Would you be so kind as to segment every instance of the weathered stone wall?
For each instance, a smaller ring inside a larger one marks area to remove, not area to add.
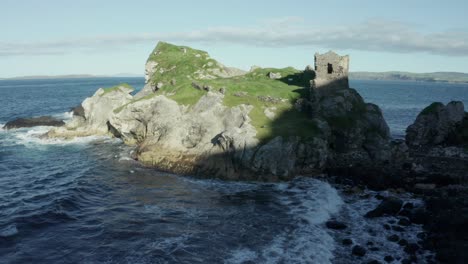
[[[316,78],[312,82],[312,89],[321,89],[326,88],[330,89],[337,88],[349,88],[348,76],[349,64],[349,56],[340,56],[332,51],[328,52],[324,54],[315,53],[315,66]]]

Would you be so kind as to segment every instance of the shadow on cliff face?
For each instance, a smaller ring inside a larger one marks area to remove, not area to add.
[[[148,164],[160,169],[180,174],[189,175],[205,178],[219,178],[231,180],[255,180],[266,181],[287,180],[299,174],[317,174],[331,168],[343,168],[373,166],[382,162],[388,162],[390,156],[388,127],[379,108],[372,104],[366,104],[358,93],[353,89],[343,86],[343,80],[336,80],[323,89],[309,89],[310,82],[315,76],[308,72],[284,77],[277,80],[292,85],[300,85],[304,87],[293,91],[299,95],[293,102],[295,106],[276,115],[268,126],[259,129],[270,129],[270,136],[255,146],[248,146],[235,142],[233,138],[221,133],[212,139],[213,148],[218,149],[217,154],[207,153],[196,157],[179,155],[176,162],[168,159],[157,163]]]

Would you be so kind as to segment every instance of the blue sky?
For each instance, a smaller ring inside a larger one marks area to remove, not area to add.
[[[468,20],[466,16],[468,1],[405,1],[335,1],[331,0],[317,1],[306,0],[290,1],[246,1],[242,0],[230,1],[156,1],[110,1],[0,0],[0,77],[32,75],[143,73],[146,58],[159,40],[190,46],[208,51],[215,58],[226,65],[247,69],[252,65],[281,67],[292,66],[301,69],[312,63],[314,53],[333,49],[339,53],[351,55],[351,71],[382,71],[397,70],[417,72],[446,71],[468,72]]]

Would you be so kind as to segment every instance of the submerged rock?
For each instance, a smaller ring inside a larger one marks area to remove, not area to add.
[[[53,117],[47,116],[42,116],[40,117],[24,118],[20,118],[7,122],[4,126],[5,129],[12,129],[28,127],[43,126],[55,126],[57,127],[62,126],[65,124],[63,120],[60,120]]]
[[[326,222],[326,227],[330,229],[334,229],[339,230],[346,229],[347,227],[348,226],[344,223],[339,221],[334,220],[330,220]]]
[[[365,217],[371,218],[384,216],[385,215],[397,215],[400,210],[401,210],[403,203],[404,202],[400,199],[395,197],[387,197],[373,210],[366,213]]]

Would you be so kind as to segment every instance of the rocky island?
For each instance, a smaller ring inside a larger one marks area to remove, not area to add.
[[[415,262],[415,252],[421,247],[435,251],[440,262],[463,263],[467,258],[468,247],[464,227],[468,222],[467,204],[468,138],[468,117],[462,102],[434,103],[423,110],[412,125],[408,127],[405,141],[390,138],[389,128],[378,106],[365,101],[348,83],[349,57],[330,52],[315,55],[314,67],[308,66],[303,70],[252,67],[248,72],[222,65],[203,51],[161,42],[150,54],[145,67],[145,87],[135,94],[133,88],[126,84],[99,89],[79,106],[73,109],[73,119],[62,126],[53,128],[42,137],[67,139],[95,135],[108,135],[122,139],[126,144],[136,147],[132,157],[146,166],[178,174],[229,180],[275,181],[291,179],[298,175],[316,176],[333,183],[354,187],[399,192],[411,192],[425,200],[427,206],[414,208],[393,197],[384,197],[381,205],[365,214],[369,218],[385,215],[397,215],[403,225],[423,224],[428,232],[422,235],[420,244],[400,244],[412,258],[403,260],[402,264]],[[327,222],[327,228],[344,229],[347,225],[337,222]],[[353,255],[365,255],[365,249],[354,246]]]
[[[348,85],[348,70],[349,56],[341,57],[332,52],[315,56],[315,68],[309,67],[302,71],[291,68],[278,69],[254,67],[248,72],[226,67],[209,56],[207,52],[160,42],[150,56],[146,64],[146,86],[136,94],[132,95],[133,89],[125,84],[105,89],[99,89],[94,95],[83,102],[83,115],[76,115],[66,126],[51,130],[46,136],[67,138],[108,133],[120,138],[127,144],[136,145],[135,158],[144,164],[162,170],[182,174],[236,180],[285,180],[299,174],[321,173],[327,169],[354,166],[358,163],[372,165],[391,162],[393,156],[398,156],[401,147],[390,142],[389,129],[378,106],[364,102],[360,95]]]

